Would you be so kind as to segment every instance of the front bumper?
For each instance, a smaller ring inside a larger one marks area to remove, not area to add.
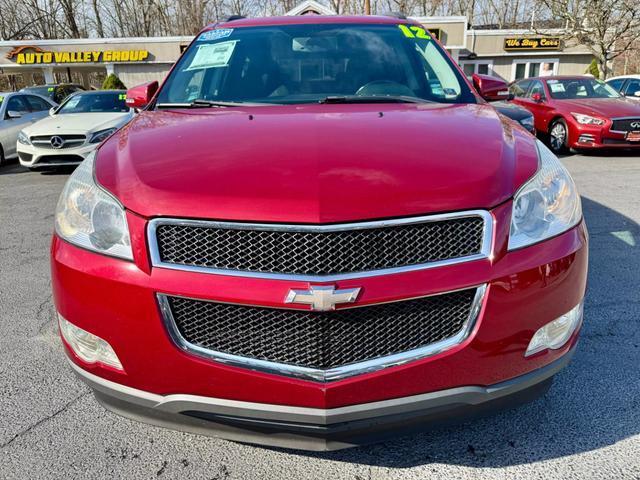
[[[417,432],[433,426],[459,422],[531,401],[545,393],[551,385],[552,377],[569,363],[575,350],[571,350],[559,359],[546,366],[516,378],[485,387],[473,385],[388,400],[327,409],[244,402],[192,395],[158,395],[117,384],[90,373],[71,363],[76,374],[93,389],[96,397],[107,409],[132,419],[168,428],[244,442],[287,448],[320,451],[347,448],[386,440],[401,430],[404,434]]]
[[[64,166],[77,165],[83,161],[90,153],[94,151],[99,144],[87,144],[72,148],[63,148],[59,149],[38,147],[17,143],[17,149],[19,161],[22,166],[34,169],[41,168]]]
[[[569,147],[576,149],[607,149],[611,148],[628,149],[640,149],[640,142],[636,141],[628,141],[626,138],[626,132],[622,132],[610,131],[609,126],[601,127],[580,125],[576,123],[570,128],[569,141]]]
[[[535,331],[580,303],[585,293],[588,256],[586,231],[584,223],[553,239],[513,252],[506,251],[511,206],[509,202],[491,211],[495,223],[493,249],[489,258],[430,269],[365,278],[351,278],[332,282],[336,288],[363,288],[358,303],[371,304],[414,298],[486,284],[487,288],[481,311],[470,335],[461,343],[443,352],[411,362],[330,382],[317,382],[252,370],[195,356],[176,345],[163,323],[156,295],[165,294],[222,302],[285,308],[284,300],[289,289],[307,289],[310,282],[216,275],[151,267],[146,236],[148,220],[128,212],[128,219],[135,262],[129,262],[88,252],[54,237],[52,245],[52,280],[56,309],[67,320],[107,341],[116,352],[125,370],[121,372],[98,364],[86,364],[67,348],[68,355],[77,368],[92,376],[128,389],[163,398],[207,398],[211,400],[328,411],[464,388],[492,389],[497,385],[542,369],[565,357],[577,340],[577,332],[563,347],[525,357],[524,352]],[[119,411],[128,410],[121,397],[97,389],[103,401]],[[245,414],[237,413],[224,421],[246,426]],[[198,428],[209,428],[212,420],[197,419]],[[228,424],[220,435],[232,439]]]

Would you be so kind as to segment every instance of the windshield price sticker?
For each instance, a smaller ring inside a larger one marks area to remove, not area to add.
[[[208,41],[217,40],[229,37],[232,33],[234,29],[215,29],[208,31],[204,32],[198,37],[198,41]]]
[[[200,69],[226,67],[233,53],[237,40],[220,43],[199,45],[196,53],[189,67],[184,70],[186,71]]]
[[[119,94],[119,100],[126,100],[126,94]]]
[[[409,26],[405,25],[398,25],[398,26],[405,36],[409,38],[417,38],[431,40],[431,37],[424,28],[418,26],[412,25]]]
[[[553,83],[549,80],[548,85],[552,93],[561,93],[565,92],[565,89],[564,84],[555,82]]]

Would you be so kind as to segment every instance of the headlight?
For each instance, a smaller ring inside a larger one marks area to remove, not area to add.
[[[31,145],[31,143],[28,136],[23,132],[25,131],[20,131],[18,135],[17,140],[20,144],[27,145]]]
[[[55,222],[56,232],[59,236],[69,242],[84,248],[108,255],[129,259],[133,259],[128,228],[124,209],[116,199],[97,185],[94,179],[94,166],[95,152],[92,152],[73,173],[68,180],[63,190],[57,205]]]
[[[540,165],[538,172],[514,196],[508,249],[513,250],[533,244],[565,232],[579,223],[582,217],[581,202],[572,178],[556,156],[543,144],[538,139],[537,146]]]
[[[116,128],[108,128],[110,129],[106,129],[93,133],[91,137],[90,138],[89,143],[99,143],[106,139],[108,137],[118,129]]]
[[[604,119],[578,113],[573,113],[572,111],[571,115],[575,118],[578,123],[585,125],[603,125],[606,123]]]
[[[533,116],[529,116],[520,120],[519,123],[526,129],[531,133],[534,129],[534,118]]]

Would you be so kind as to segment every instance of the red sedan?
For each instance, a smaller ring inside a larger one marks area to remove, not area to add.
[[[417,23],[391,17],[296,17],[235,20],[205,28],[181,57],[160,89],[155,82],[128,91],[128,103],[144,111],[105,141],[71,176],[58,203],[52,249],[52,284],[61,333],[72,368],[92,387],[101,403],[117,413],[159,425],[244,441],[309,449],[336,449],[386,438],[391,431],[409,432],[426,423],[456,420],[521,403],[543,394],[574,353],[582,320],[588,260],[587,234],[576,186],[556,156],[518,124],[500,115],[480,97],[439,43]],[[506,83],[476,76],[478,92],[506,95]]]
[[[640,104],[625,98],[604,82],[585,76],[556,76],[550,77],[529,78],[514,83],[509,87],[514,102],[533,112],[537,132],[549,138],[549,144],[554,153],[562,153],[569,149],[585,149],[618,147],[629,148],[640,148]]]

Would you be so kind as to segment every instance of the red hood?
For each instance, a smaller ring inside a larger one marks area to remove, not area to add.
[[[96,175],[99,182],[121,200],[125,207],[144,216],[166,216],[291,223],[327,223],[492,207],[510,198],[516,190],[537,169],[537,156],[533,138],[507,120],[501,119],[490,106],[482,105],[311,105],[144,112],[100,148],[96,164]]]
[[[557,100],[558,104],[569,112],[579,113],[607,118],[624,117],[640,117],[640,104],[635,101],[622,98],[607,98],[595,99],[565,100]]]

